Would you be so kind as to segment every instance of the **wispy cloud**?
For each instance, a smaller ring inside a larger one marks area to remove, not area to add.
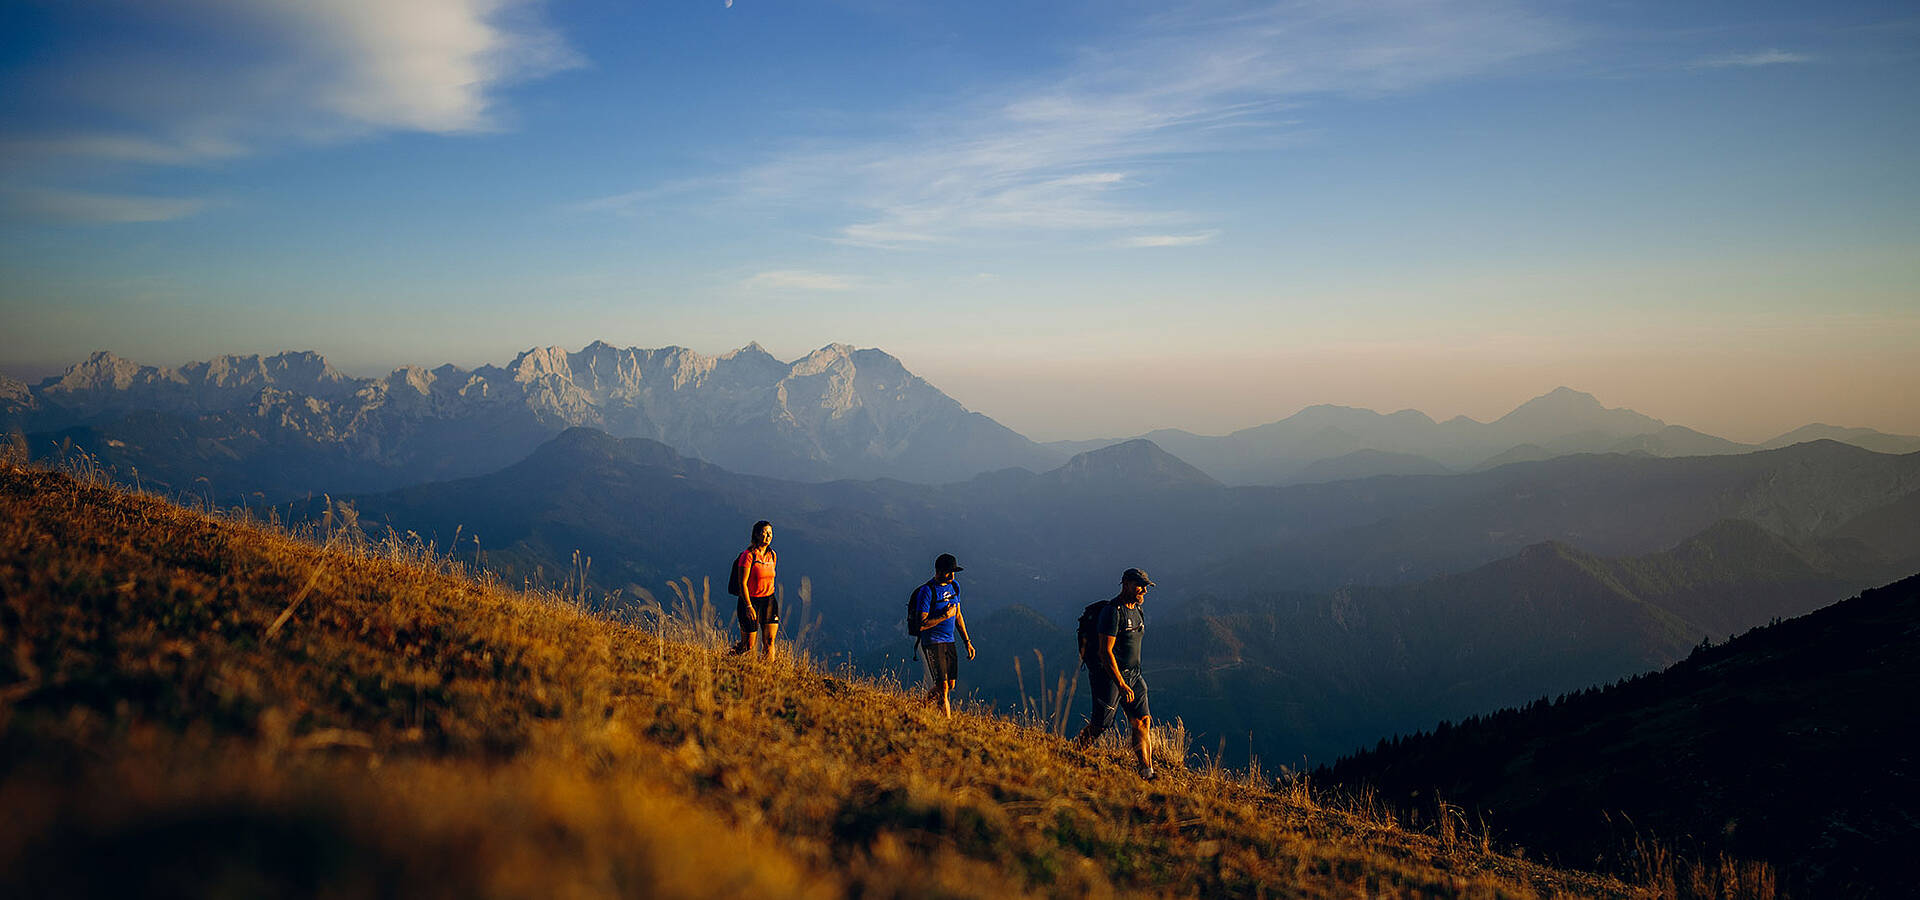
[[[296,3],[247,0],[158,0],[142,5],[137,14],[153,36],[148,50],[87,46],[24,75],[68,124],[56,130],[15,122],[0,143],[0,151],[11,163],[70,171],[78,161],[179,165],[237,156],[285,141],[333,140],[391,130],[465,134],[498,128],[502,124],[494,92],[504,84],[578,64],[579,60],[541,19],[537,0],[302,0]],[[104,7],[83,3],[67,10],[77,32],[89,27],[88,17],[108,14]],[[103,123],[98,128],[72,127],[74,121]]]
[[[1806,63],[1813,62],[1816,58],[1806,54],[1776,49],[1768,49],[1754,52],[1728,54],[1704,58],[1690,63],[1688,67],[1698,69],[1733,68],[1743,68]]]
[[[128,194],[90,194],[73,190],[32,190],[9,190],[0,196],[10,211],[36,219],[76,225],[126,225],[130,223],[166,223],[194,215],[212,203],[202,198],[153,198]]]
[[[761,272],[745,280],[744,286],[751,290],[796,290],[834,292],[852,290],[860,286],[856,279],[846,276],[815,272],[806,270],[788,269]]]
[[[118,224],[172,221],[194,215],[210,205],[208,200],[200,198],[159,197],[49,190],[22,189],[0,193],[7,208],[32,218],[79,224]]]
[[[1107,34],[1048,78],[978,87],[972,100],[940,104],[941,114],[895,120],[882,138],[808,143],[715,182],[722,197],[748,203],[810,204],[840,218],[825,238],[849,245],[901,249],[965,240],[1013,240],[1032,233],[1192,227],[1201,215],[1148,199],[1160,177],[1210,153],[1281,146],[1299,139],[1302,105],[1327,96],[1371,97],[1484,75],[1566,43],[1566,29],[1523,4],[1488,0],[1353,2],[1326,0],[1260,6],[1205,0]]]
[[[1208,243],[1218,236],[1218,230],[1198,233],[1183,234],[1142,235],[1124,238],[1116,242],[1116,246],[1134,248],[1180,247]]]

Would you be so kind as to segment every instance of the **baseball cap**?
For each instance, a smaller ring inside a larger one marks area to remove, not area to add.
[[[942,572],[957,572],[965,570],[958,564],[956,558],[951,554],[940,554],[934,562],[934,568],[937,573]]]
[[[1141,568],[1128,568],[1122,573],[1121,580],[1123,584],[1129,583],[1152,587],[1155,584]]]

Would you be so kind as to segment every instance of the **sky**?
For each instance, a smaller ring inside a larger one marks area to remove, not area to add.
[[[308,348],[357,376],[408,364],[503,364],[531,346],[684,346],[715,355],[755,341],[788,360],[832,342],[882,348],[963,403],[1039,440],[1133,435],[1164,426],[1221,434],[1325,403],[1491,419],[1560,385],[1718,436],[1756,442],[1812,421],[1920,434],[1920,11],[1903,3],[1645,2],[839,2],[536,0],[21,0],[0,6],[0,372],[38,379],[104,349],[151,365]]]

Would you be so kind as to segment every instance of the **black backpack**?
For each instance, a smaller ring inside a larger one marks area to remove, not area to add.
[[[747,587],[744,580],[747,571],[740,563],[740,558],[736,556],[733,563],[730,567],[727,582],[727,593],[733,596],[745,598],[747,594]],[[777,552],[768,549],[768,555],[777,568]],[[746,552],[751,555],[752,551],[750,547]]]
[[[1092,664],[1088,659],[1088,654],[1094,646],[1094,641],[1098,634],[1098,624],[1102,611],[1112,603],[1112,599],[1103,599],[1087,605],[1078,619],[1077,636],[1081,661],[1091,668]]]
[[[745,571],[737,556],[730,567],[726,590],[729,595],[737,597],[745,597],[744,577]]]

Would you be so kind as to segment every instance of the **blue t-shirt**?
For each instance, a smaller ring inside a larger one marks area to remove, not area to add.
[[[912,597],[912,610],[927,620],[944,614],[959,601],[957,582],[941,585],[927,583],[918,588]],[[952,643],[956,640],[955,629],[956,619],[948,619],[922,631],[919,636],[921,641],[928,643]]]

